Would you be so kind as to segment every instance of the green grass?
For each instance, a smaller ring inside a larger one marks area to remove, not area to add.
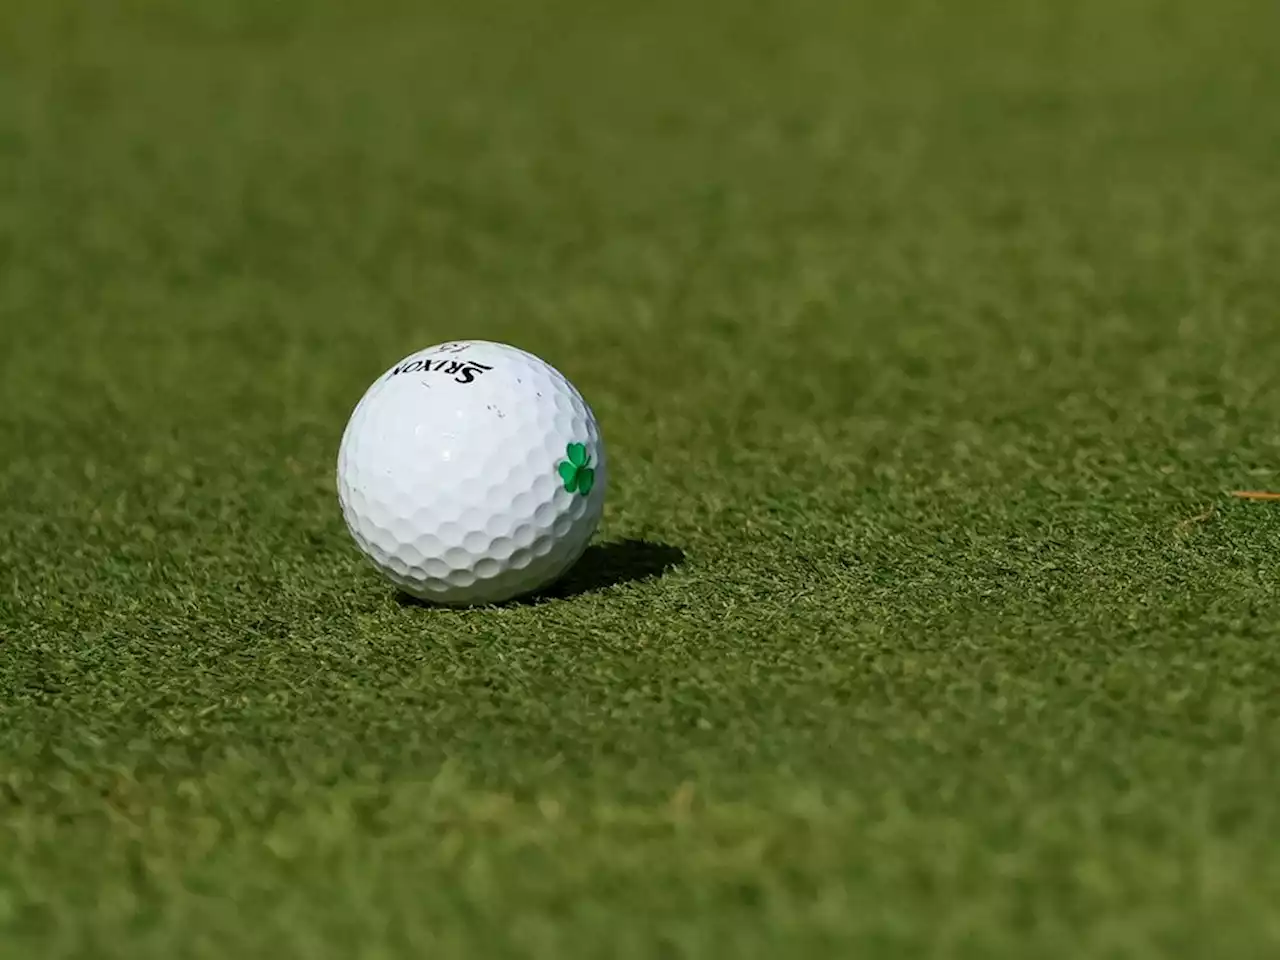
[[[1275,957],[1280,945],[1280,511],[1224,496],[1236,487],[1280,488],[1280,60],[1280,7],[1262,0],[1044,3],[587,3],[208,3],[0,2],[0,956],[65,960],[835,957],[1040,958]],[[344,419],[371,379],[408,351],[459,336],[509,340],[544,356],[577,382],[601,418],[613,471],[601,545],[562,593],[535,604],[458,613],[405,605],[361,562],[342,525],[331,478]]]

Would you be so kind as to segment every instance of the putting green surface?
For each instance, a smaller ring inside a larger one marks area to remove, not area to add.
[[[0,6],[0,956],[66,960],[512,958],[1267,958],[1280,947],[1280,507],[1229,498],[1231,489],[1280,489],[1280,7],[1252,2],[658,3],[179,3],[12,0]],[[332,469],[347,414],[373,377],[405,354],[441,339],[507,340],[543,356],[576,382],[600,417],[612,465],[607,517],[585,563],[551,596],[498,609],[441,612],[402,603],[354,551],[337,508]]]

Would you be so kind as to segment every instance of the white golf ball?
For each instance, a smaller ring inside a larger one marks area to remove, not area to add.
[[[475,340],[443,343],[409,355],[380,376],[355,407],[342,438],[337,467],[338,494],[345,521],[357,545],[386,577],[414,598],[447,605],[494,604],[544,588],[562,576],[583,554],[601,519],[607,483],[605,452],[595,417],[580,393],[563,375],[538,357],[507,344]]]

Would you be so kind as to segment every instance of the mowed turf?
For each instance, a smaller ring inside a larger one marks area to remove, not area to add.
[[[1055,3],[553,2],[111,4],[10,0],[0,5],[0,956],[67,960],[830,957],[1049,958],[1265,957],[1280,950],[1280,509],[1230,499],[1233,488],[1280,489],[1280,8],[1261,0]],[[380,371],[422,345],[468,336],[506,340],[542,355],[576,381],[601,418],[613,475],[598,546],[564,587],[537,602],[459,613],[403,604],[353,550],[337,508],[332,469],[348,412]]]

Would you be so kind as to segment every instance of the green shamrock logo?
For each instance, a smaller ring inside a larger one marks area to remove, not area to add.
[[[570,493],[578,492],[585,496],[589,494],[594,484],[595,470],[590,465],[590,457],[584,444],[580,443],[569,443],[566,448],[567,460],[559,463],[558,472],[564,483],[565,490]]]

